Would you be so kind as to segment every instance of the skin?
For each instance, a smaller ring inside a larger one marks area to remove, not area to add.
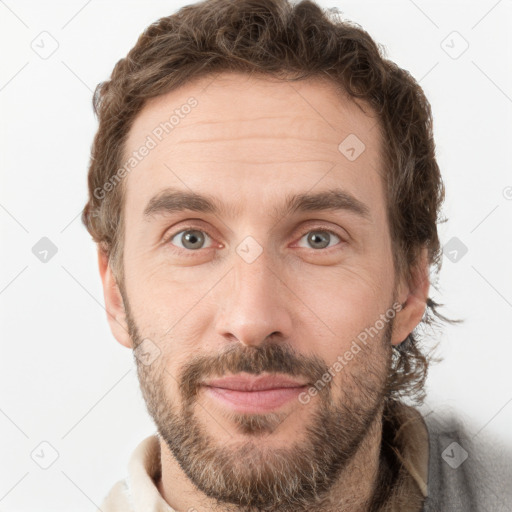
[[[97,252],[109,322],[114,336],[124,347],[135,348],[147,337],[160,352],[151,366],[136,360],[142,392],[160,435],[162,474],[157,486],[164,499],[177,511],[291,510],[354,511],[369,510],[380,469],[381,415],[391,347],[403,341],[422,319],[429,287],[427,259],[424,252],[411,282],[400,282],[394,272],[381,164],[382,137],[375,117],[367,107],[365,112],[328,82],[314,80],[287,83],[236,73],[222,73],[213,80],[210,76],[148,101],[134,122],[125,147],[127,156],[141,145],[154,128],[193,95],[199,103],[125,178],[124,283],[117,283],[106,255]],[[200,380],[238,372],[252,363],[252,372],[303,376],[311,383],[349,349],[356,338],[395,303],[405,306],[371,339],[306,405],[295,399],[270,414],[233,414],[199,387]],[[347,211],[308,211],[282,217],[273,215],[287,194],[325,191],[340,186],[369,207],[369,221]],[[237,211],[220,215],[187,211],[158,215],[148,221],[142,214],[149,200],[167,186],[210,195]],[[366,146],[361,155],[351,162],[337,148],[348,134],[355,134]],[[256,240],[263,252],[248,264],[235,249],[248,235]],[[207,235],[201,248],[189,248],[181,230],[198,230]],[[328,241],[329,248],[318,248],[307,238],[311,231]]]

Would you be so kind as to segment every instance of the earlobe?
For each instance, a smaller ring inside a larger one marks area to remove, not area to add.
[[[430,286],[428,256],[428,250],[424,248],[413,272],[412,281],[406,284],[400,288],[397,299],[402,305],[402,309],[397,313],[393,323],[393,329],[391,343],[397,345],[403,342],[421,321],[426,309],[426,303]]]
[[[98,247],[98,264],[103,287],[103,291],[108,322],[113,335],[120,344],[128,348],[132,348],[132,341],[129,334],[124,303],[116,280],[111,267],[108,256],[105,251]]]

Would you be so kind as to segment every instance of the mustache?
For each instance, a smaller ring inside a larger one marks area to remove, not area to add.
[[[314,355],[308,356],[299,353],[286,343],[269,343],[249,347],[236,343],[229,346],[216,356],[202,355],[196,356],[183,366],[178,379],[180,391],[185,400],[189,401],[193,399],[198,392],[203,380],[213,377],[221,377],[228,373],[235,374],[243,372],[256,375],[264,373],[278,373],[305,379],[309,382],[316,382],[328,371],[328,367],[321,359]]]

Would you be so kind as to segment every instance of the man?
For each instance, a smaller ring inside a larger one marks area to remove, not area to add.
[[[115,485],[100,508],[104,511],[370,511],[500,510],[508,501],[489,487],[478,465],[464,459],[464,453],[477,454],[459,427],[423,416],[404,399],[421,404],[429,357],[418,347],[417,325],[431,322],[438,305],[428,297],[430,266],[440,266],[441,252],[436,223],[445,192],[434,153],[429,104],[413,77],[382,57],[368,33],[331,17],[311,1],[292,5],[283,0],[211,0],[189,6],[151,25],[96,92],[95,107],[100,123],[93,145],[89,174],[89,200],[81,217],[99,247],[98,257],[109,323],[116,340],[134,351],[142,393],[159,434],[143,440],[130,459],[128,477]],[[440,457],[447,448],[451,464]]]

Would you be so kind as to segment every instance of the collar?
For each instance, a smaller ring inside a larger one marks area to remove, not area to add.
[[[143,511],[160,512],[176,512],[163,498],[158,490],[156,483],[161,473],[161,461],[160,444],[158,434],[154,434],[141,441],[134,451],[130,459],[128,466],[128,474],[127,478],[128,490],[132,507],[135,512]]]
[[[379,495],[376,500],[385,500],[385,502],[380,501],[379,512],[401,512],[405,509],[409,512],[422,512],[427,492],[428,471],[429,463],[429,433],[425,422],[419,411],[398,401],[390,400],[385,407],[383,419],[383,433],[381,449],[381,457],[385,457],[388,467],[392,468],[392,472],[388,478],[384,473],[380,472]]]

